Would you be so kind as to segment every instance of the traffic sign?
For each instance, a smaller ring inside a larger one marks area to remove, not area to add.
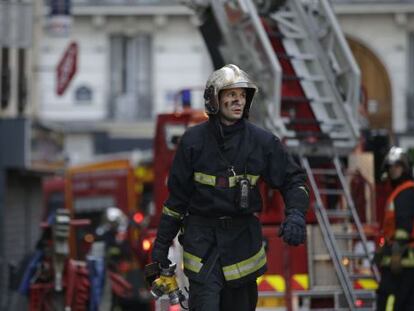
[[[77,64],[78,46],[76,42],[72,42],[67,48],[57,66],[56,71],[56,93],[60,96],[62,96],[70,83],[77,70]]]

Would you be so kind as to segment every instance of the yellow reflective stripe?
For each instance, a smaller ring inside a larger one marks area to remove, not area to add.
[[[409,233],[406,231],[402,229],[397,229],[395,233],[395,239],[402,240],[408,240],[409,238]]]
[[[223,272],[226,280],[228,281],[238,279],[246,276],[258,270],[263,267],[266,263],[266,256],[265,251],[263,245],[259,252],[253,256],[247,259],[235,264],[223,267]]]
[[[185,251],[183,253],[184,268],[193,272],[198,273],[201,269],[203,265],[201,262],[202,259]]]
[[[112,247],[108,248],[108,252],[107,250],[108,255],[113,256],[122,254],[121,253],[121,249],[120,251],[119,247]]]
[[[208,175],[200,172],[195,172],[194,175],[194,180],[202,184],[213,186],[217,185],[216,184],[216,177],[212,175]]]
[[[401,261],[401,266],[405,268],[413,268],[414,266],[414,258],[411,253],[408,257],[403,257]],[[389,266],[391,262],[391,257],[389,256],[384,256],[381,261],[380,265],[383,266]]]
[[[389,295],[387,299],[386,306],[386,307],[385,311],[392,311],[394,310],[395,296],[393,295]]]
[[[194,180],[199,183],[211,186],[215,186],[216,184],[216,176],[206,174],[199,172],[195,172],[194,175]],[[244,175],[239,175],[235,176],[230,176],[228,179],[230,188],[235,186],[238,180],[244,177]],[[257,182],[260,176],[256,175],[247,174],[246,176],[249,181],[251,185],[255,185]]]
[[[301,189],[305,192],[308,197],[309,197],[309,193],[305,186],[300,186],[299,189]]]
[[[256,185],[257,182],[260,176],[256,175],[252,175],[248,174],[247,177],[249,180],[251,185]]]
[[[170,209],[166,206],[163,206],[163,210],[162,213],[166,215],[170,216],[177,219],[182,219],[183,217],[184,216],[179,213],[174,211],[175,210]]]

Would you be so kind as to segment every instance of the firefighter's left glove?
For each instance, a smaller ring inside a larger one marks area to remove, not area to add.
[[[171,263],[172,262],[168,259],[169,247],[168,245],[165,245],[156,240],[152,251],[152,258],[153,262],[157,262],[158,263],[163,267],[168,267]]]
[[[292,246],[297,246],[304,243],[306,236],[306,226],[305,217],[304,213],[296,209],[292,209],[287,211],[287,215],[280,228],[278,236],[283,238],[284,242]]]

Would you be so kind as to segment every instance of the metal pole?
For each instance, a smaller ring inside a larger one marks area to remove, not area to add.
[[[7,298],[6,297],[7,292],[6,287],[6,273],[7,265],[4,243],[5,243],[4,238],[4,228],[5,224],[4,222],[5,214],[4,209],[5,211],[5,198],[6,176],[6,172],[2,164],[1,156],[0,159],[0,310],[5,310]],[[1,145],[1,136],[0,138],[0,147]]]
[[[291,258],[291,251],[290,246],[285,243],[284,242],[283,253],[283,257],[284,261],[283,264],[284,268],[285,288],[285,297],[286,309],[287,311],[291,311],[293,310],[292,299],[292,290],[291,286],[292,284],[291,279],[292,273],[291,269],[291,265],[293,258]]]

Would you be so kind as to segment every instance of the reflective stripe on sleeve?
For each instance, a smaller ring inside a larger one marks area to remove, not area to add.
[[[170,216],[174,218],[179,219],[181,220],[183,217],[183,215],[171,209],[166,206],[163,206],[163,210],[162,213],[166,215]]]
[[[299,189],[301,189],[305,192],[308,197],[309,197],[309,193],[308,189],[304,186],[300,186]]]
[[[223,267],[223,271],[225,278],[227,281],[239,279],[248,275],[258,270],[263,267],[266,263],[266,256],[265,251],[263,245],[257,254],[245,260],[235,264]]]
[[[414,268],[414,250],[412,249],[408,249],[408,254],[401,259],[401,266],[404,268]],[[382,266],[390,266],[391,262],[391,256],[384,256],[381,261],[380,264]]]
[[[395,233],[395,239],[400,240],[408,240],[409,238],[409,233],[406,231],[402,229],[397,229]]]
[[[386,309],[384,310],[388,311],[392,311],[394,310],[395,296],[392,294],[388,296],[386,303]]]
[[[193,272],[198,273],[201,269],[203,265],[201,262],[202,259],[185,251],[183,253],[184,268]]]

